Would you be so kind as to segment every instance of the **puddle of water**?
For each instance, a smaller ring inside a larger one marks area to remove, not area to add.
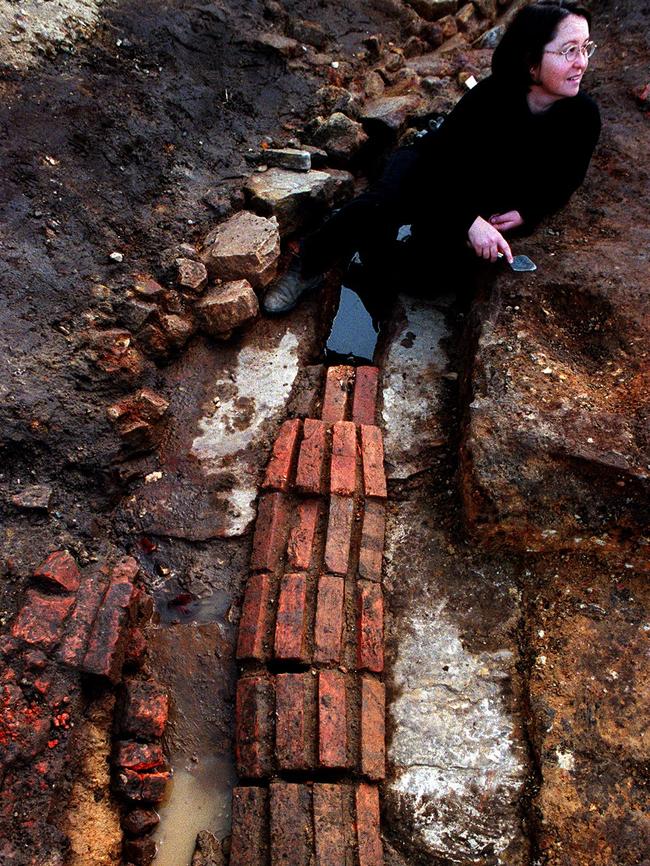
[[[175,769],[167,800],[159,809],[161,820],[155,837],[159,850],[154,861],[155,866],[190,866],[198,831],[209,830],[220,840],[230,833],[231,790],[237,780],[232,756],[202,756],[195,766],[188,767],[187,759]]]
[[[328,363],[372,363],[379,332],[373,323],[372,317],[358,293],[345,286],[341,286],[339,306],[326,345],[326,358]]]

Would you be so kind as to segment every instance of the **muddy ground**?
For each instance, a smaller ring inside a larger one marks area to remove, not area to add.
[[[190,431],[210,417],[210,401],[228,399],[228,382],[237,380],[242,347],[254,354],[270,345],[292,372],[238,472],[255,488],[277,425],[287,411],[306,414],[314,396],[327,320],[313,301],[281,325],[259,322],[254,331],[222,346],[198,337],[167,367],[147,359],[138,380],[171,399],[175,421],[159,453],[127,460],[106,415],[106,406],[135,386],[129,373],[104,370],[90,350],[95,332],[126,325],[121,300],[135,272],[169,281],[178,244],[198,241],[225,214],[251,168],[246,158],[267,136],[282,144],[293,138],[313,115],[316,88],[333,80],[331,61],[363,65],[363,39],[376,32],[402,43],[409,34],[389,3],[286,3],[290,18],[318,21],[327,36],[324,46],[290,61],[255,42],[253,34],[279,26],[275,5],[175,2],[81,4],[86,12],[54,36],[33,37],[11,23],[0,84],[0,158],[2,165],[0,264],[5,303],[0,354],[0,507],[3,521],[0,623],[10,623],[32,569],[52,549],[68,547],[83,565],[116,548],[137,555],[165,627],[152,634],[150,658],[153,669],[177,690],[178,710],[167,737],[178,770],[212,755],[227,791],[231,779],[233,640],[250,542],[249,528],[218,540],[196,528],[229,479],[202,484]],[[421,531],[415,576],[403,587],[392,564],[389,579],[396,586],[387,627],[393,701],[401,697],[400,637],[409,631],[423,592],[433,610],[441,604],[451,625],[436,634],[475,655],[495,653],[495,683],[508,676],[507,710],[515,757],[495,798],[480,801],[503,829],[497,845],[487,829],[483,850],[475,853],[463,834],[475,813],[434,806],[452,841],[428,837],[400,797],[399,774],[410,758],[391,747],[394,768],[385,816],[390,862],[641,864],[647,856],[646,792],[648,755],[643,732],[643,684],[637,661],[648,611],[638,527],[605,553],[547,552],[540,558],[498,550],[502,526],[495,518],[491,552],[485,553],[467,534],[458,455],[472,359],[459,343],[463,334],[471,346],[467,305],[443,306],[448,370],[429,420],[436,429],[428,449],[392,480],[393,525],[390,555],[398,561],[403,529],[429,512],[430,528]],[[599,358],[615,359],[617,336],[605,327],[619,303],[637,312],[634,335],[648,335],[647,107],[633,95],[647,82],[649,4],[601,0],[592,3],[598,49],[588,84],[603,109],[604,131],[589,178],[566,211],[543,226],[526,251],[545,262],[542,284],[516,284],[508,276],[486,291],[474,314],[486,322],[507,294],[506,309],[542,307],[541,325],[549,345],[582,375],[595,376],[588,348],[596,331]],[[626,357],[617,402],[635,406],[640,442],[646,441],[643,380],[646,345]],[[174,477],[177,496],[192,506],[174,522],[155,513],[160,496],[148,493],[142,478],[161,469]],[[611,295],[587,328],[575,324],[565,290],[578,282]],[[191,655],[199,623],[200,638],[191,690],[174,665],[178,645]],[[95,863],[117,862],[115,819],[93,855]],[[49,510],[29,508],[19,498],[33,484],[51,488]],[[76,794],[76,815],[91,814],[92,795]],[[102,707],[88,721],[101,741]],[[207,818],[225,834],[228,820],[220,813]],[[579,782],[566,783],[565,769],[578,766]],[[16,6],[6,1],[0,12],[12,23]],[[512,362],[512,376],[527,373],[522,359]],[[470,588],[460,578],[468,573],[481,576]],[[612,687],[624,680],[625,695]]]

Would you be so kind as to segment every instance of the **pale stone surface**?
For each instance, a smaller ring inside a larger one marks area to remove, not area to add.
[[[233,489],[223,494],[230,502],[231,525],[228,534],[237,535],[244,531],[254,518],[254,504],[257,494],[256,482],[246,455],[263,436],[264,425],[284,407],[298,372],[298,338],[289,330],[276,346],[243,348],[238,354],[236,366],[227,383],[215,383],[218,394],[220,385],[228,385],[224,390],[230,395],[214,405],[214,411],[200,420],[198,426],[200,432],[193,441],[192,453],[201,463],[205,472],[219,471],[225,463],[236,482]],[[244,424],[242,416],[243,406],[247,408]]]
[[[448,359],[442,344],[449,335],[444,316],[433,302],[414,299],[402,296],[404,323],[392,343],[385,362],[383,378],[383,423],[385,430],[385,447],[387,474],[389,478],[406,478],[426,468],[431,463],[433,451],[446,440],[446,431],[440,416],[440,393],[437,386],[448,367]]]
[[[257,297],[248,280],[242,279],[221,284],[211,287],[196,305],[195,309],[200,319],[203,330],[211,336],[218,337],[228,334],[235,328],[242,326],[255,319],[259,312],[259,305]]]
[[[516,627],[520,617],[518,590],[507,563],[483,556],[479,559],[444,530],[447,503],[433,501],[424,489],[407,501],[393,504],[387,526],[385,585],[388,599],[387,644],[389,695],[389,779],[384,798],[389,824],[396,828],[402,851],[418,862],[444,862],[522,866],[529,863],[528,843],[521,826],[520,804],[528,769],[526,746],[518,706]]]
[[[273,216],[277,218],[281,234],[288,234],[297,230],[305,219],[312,215],[323,211],[334,202],[337,192],[345,181],[325,171],[296,172],[279,168],[273,168],[264,173],[252,175],[247,182],[245,189],[252,207],[266,216]]]
[[[330,157],[346,162],[356,155],[368,138],[361,124],[351,119],[341,112],[336,111],[328,118],[320,123],[313,135],[314,144],[324,149]]]
[[[389,786],[391,794],[410,815],[415,829],[425,847],[433,854],[464,862],[489,847],[499,856],[510,846],[517,827],[517,803],[522,790],[526,772],[523,744],[513,739],[513,723],[502,698],[503,683],[513,659],[509,650],[472,654],[465,651],[456,626],[445,616],[445,603],[441,601],[436,608],[418,612],[409,623],[411,627],[401,643],[393,672],[393,682],[400,695],[390,708],[390,717],[395,732],[388,756],[395,772]],[[505,815],[494,806],[498,799],[510,806]]]
[[[274,278],[280,251],[280,237],[276,218],[268,219],[243,210],[209,233],[204,242],[201,258],[208,270],[213,276],[226,280],[247,279],[254,288],[263,288]]]
[[[95,28],[103,0],[57,0],[45,3],[41,0],[20,0],[19,4],[5,0],[0,0],[0,63],[6,63],[17,68],[25,68],[39,61],[44,49],[69,48],[80,38],[88,38]]]

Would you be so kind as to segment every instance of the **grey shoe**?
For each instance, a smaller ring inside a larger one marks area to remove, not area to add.
[[[269,315],[278,315],[288,312],[294,308],[302,296],[318,288],[323,283],[323,275],[319,274],[310,278],[305,278],[300,271],[300,260],[296,257],[287,270],[272,286],[266,294],[262,303],[263,311]]]

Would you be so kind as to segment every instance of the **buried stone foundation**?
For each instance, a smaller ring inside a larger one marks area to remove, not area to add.
[[[331,367],[327,372],[320,419],[287,420],[278,434],[266,472],[254,535],[249,577],[244,596],[236,654],[241,668],[236,700],[236,761],[241,784],[233,790],[231,866],[345,862],[359,866],[379,866],[383,861],[378,783],[385,777],[385,688],[383,682],[383,595],[380,582],[386,495],[381,431],[375,425],[378,369]]]

